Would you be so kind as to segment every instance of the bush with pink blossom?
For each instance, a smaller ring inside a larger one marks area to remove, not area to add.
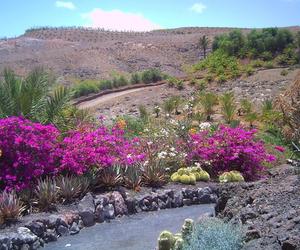
[[[8,118],[0,119],[0,148],[1,152],[0,159],[0,189],[13,189],[20,190],[30,186],[30,184],[38,178],[44,175],[51,175],[56,173],[59,156],[59,145],[58,138],[60,134],[58,130],[53,125],[42,125],[38,123],[35,123],[20,117],[10,117]]]
[[[260,178],[265,170],[264,162],[271,162],[275,160],[274,156],[267,153],[264,147],[263,142],[255,140],[254,136],[256,131],[254,130],[247,131],[242,128],[233,128],[222,126],[212,134],[208,131],[200,132],[191,136],[190,147],[190,152],[188,155],[188,160],[201,163],[204,165],[209,166],[207,170],[213,175],[216,176],[224,172],[229,171],[236,170],[242,173],[242,174],[246,180],[254,180]]]
[[[83,174],[92,167],[103,168],[111,166],[115,164],[130,165],[143,160],[144,154],[139,151],[138,142],[137,138],[130,140],[125,138],[123,130],[116,127],[109,129],[104,126],[98,128],[86,127],[78,128],[78,130],[70,132],[68,136],[63,139],[61,147],[63,151],[60,170],[77,174]]]

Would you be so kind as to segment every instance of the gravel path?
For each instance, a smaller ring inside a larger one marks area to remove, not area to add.
[[[179,231],[185,219],[190,218],[197,220],[201,214],[214,211],[214,205],[197,205],[193,206],[163,210],[154,212],[142,213],[128,217],[125,216],[107,223],[97,224],[92,227],[83,229],[78,235],[72,236],[64,237],[55,242],[47,244],[44,250],[63,250],[61,249],[83,250],[151,250],[155,249],[159,233],[164,230],[169,230],[174,233]]]

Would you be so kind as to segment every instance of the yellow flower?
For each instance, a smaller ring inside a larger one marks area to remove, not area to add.
[[[191,128],[189,131],[189,135],[190,133],[192,135],[197,133],[197,130],[195,128]]]
[[[118,119],[117,125],[121,130],[122,128],[122,130],[126,128],[126,124],[127,125],[125,120],[124,119],[120,119],[119,121]]]

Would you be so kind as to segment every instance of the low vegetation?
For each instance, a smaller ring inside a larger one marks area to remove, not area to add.
[[[97,93],[104,90],[114,89],[122,87],[129,85],[140,84],[146,84],[155,83],[167,77],[157,69],[150,69],[139,73],[137,72],[133,73],[128,77],[124,75],[114,73],[111,79],[99,80],[85,80],[75,83],[73,89],[75,98],[88,95],[90,94]]]

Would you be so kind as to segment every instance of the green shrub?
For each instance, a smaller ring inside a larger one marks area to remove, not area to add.
[[[131,79],[130,80],[131,84],[137,84],[141,82],[141,78],[139,73],[134,73],[132,74],[131,75]]]
[[[74,97],[79,97],[99,92],[100,88],[98,86],[97,82],[90,80],[86,80],[77,84],[73,87]]]
[[[142,72],[142,74],[141,78],[142,82],[147,84],[150,83],[155,83],[163,79],[162,77],[162,73],[157,69],[148,69],[150,70],[146,70]]]
[[[251,63],[251,65],[255,68],[260,68],[264,66],[264,62],[262,60],[258,59],[257,60],[253,60]]]
[[[207,85],[206,81],[202,79],[202,80],[197,81],[197,89],[200,91],[204,91],[206,89]]]
[[[149,116],[149,114],[145,106],[143,105],[139,105],[138,109],[139,109],[140,118],[145,121],[148,120]]]
[[[242,233],[243,231],[240,226],[238,226],[228,223],[226,223],[219,219],[215,218],[206,218],[208,219],[203,219],[195,225],[193,231],[188,239],[184,243],[183,250],[198,250],[202,249],[221,250],[238,250],[242,248],[243,242],[243,237]]]
[[[286,70],[282,70],[280,73],[280,75],[285,76],[289,75],[288,74],[288,71]]]
[[[113,87],[117,88],[120,87],[128,85],[128,81],[124,75],[117,75],[113,77],[112,82]]]
[[[223,51],[221,50],[216,50],[207,57],[206,59],[202,60],[198,63],[193,66],[194,71],[200,71],[204,70],[208,71],[208,80],[215,78],[221,82],[227,81],[229,79],[238,78],[241,74],[241,69],[242,69],[241,65],[239,61],[236,57],[232,56],[230,56]]]
[[[251,65],[248,65],[245,70],[246,75],[248,76],[253,75],[254,71]]]
[[[192,79],[191,79],[189,83],[191,83],[189,84],[193,86],[196,85],[197,81],[197,80],[198,79],[194,78]]]
[[[274,63],[272,61],[268,61],[264,63],[264,68],[269,69],[273,69],[274,67]]]
[[[176,87],[179,91],[180,90],[184,89],[184,84],[183,80],[178,79],[176,82]]]
[[[99,89],[102,90],[112,89],[113,88],[113,84],[111,80],[101,80],[99,85]]]
[[[120,118],[123,119],[126,123],[126,125],[125,132],[128,137],[133,137],[140,136],[140,134],[144,131],[145,127],[145,121],[141,120],[143,119],[133,117],[131,116],[124,116]]]

